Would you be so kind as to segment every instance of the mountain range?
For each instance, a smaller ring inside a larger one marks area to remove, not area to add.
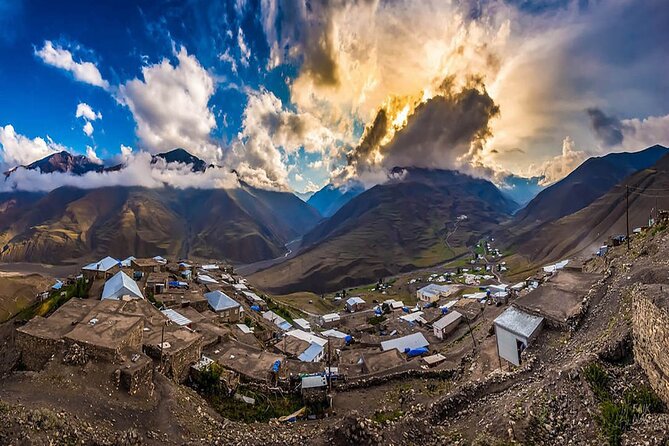
[[[302,247],[298,255],[251,277],[254,283],[272,292],[287,292],[304,289],[320,292],[366,283],[404,271],[436,264],[466,254],[469,246],[509,217],[518,206],[489,181],[475,178],[455,171],[408,168],[403,170],[402,180],[391,180],[360,193],[345,204],[331,217],[322,221],[303,236]]]
[[[58,264],[93,259],[108,255],[119,257],[165,255],[185,258],[222,259],[238,264],[260,263],[251,279],[264,290],[275,292],[306,290],[322,292],[367,283],[397,273],[449,261],[469,254],[469,249],[484,235],[495,235],[503,248],[515,254],[508,260],[531,267],[591,248],[613,232],[621,232],[621,184],[632,184],[635,192],[662,186],[669,165],[669,149],[656,145],[640,152],[611,154],[588,160],[562,180],[540,191],[521,211],[511,195],[523,200],[539,189],[540,178],[511,180],[514,195],[486,180],[454,171],[396,167],[387,182],[365,190],[361,184],[328,185],[305,201],[290,192],[259,189],[243,182],[234,189],[180,189],[167,186],[157,189],[118,186],[89,189],[61,187],[48,192],[0,192],[0,261],[20,261]],[[119,169],[123,166],[104,167],[84,157],[61,152],[22,167],[46,173],[68,172],[74,175]],[[217,166],[209,165],[181,148],[153,156],[152,162],[183,163],[198,173]],[[632,197],[630,205],[634,210],[633,225],[640,226],[647,220],[651,205],[646,194]]]

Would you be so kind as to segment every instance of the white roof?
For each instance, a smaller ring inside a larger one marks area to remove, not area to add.
[[[240,306],[240,304],[219,290],[217,290],[204,294],[204,296],[214,311],[221,311],[230,309],[235,308]]]
[[[419,289],[418,292],[422,294],[432,294],[430,295],[446,294],[450,293],[454,287],[446,285],[428,284],[428,285]]]
[[[105,282],[101,298],[102,300],[107,299],[119,300],[123,296],[128,295],[137,298],[144,298],[136,282],[123,272],[121,270],[108,280]]]
[[[301,386],[303,389],[312,388],[316,388],[325,387],[327,384],[327,380],[325,376],[317,375],[312,376],[302,376]]]
[[[544,317],[535,316],[524,312],[514,307],[510,307],[494,320],[494,324],[506,330],[529,339],[543,321]]]
[[[478,292],[476,293],[465,294],[461,297],[472,299],[477,299],[477,300],[485,298],[488,295],[484,292]]]
[[[340,320],[340,318],[339,314],[335,313],[328,313],[330,314],[325,314],[321,316],[321,319],[326,322],[330,322]]]
[[[87,265],[82,268],[84,270],[105,272],[109,270],[115,266],[119,265],[119,261],[109,256],[108,256],[98,261]]]
[[[433,327],[438,329],[442,329],[448,326],[452,323],[459,321],[462,317],[462,314],[456,311],[451,311],[441,318],[433,323]]]
[[[345,302],[349,305],[361,304],[365,304],[365,301],[361,298],[357,296],[353,296],[355,297],[351,297]]]
[[[563,268],[568,264],[569,260],[564,260],[557,263],[543,267],[543,271],[549,273],[551,273]]]
[[[218,283],[216,280],[208,275],[199,274],[197,277],[197,280],[204,283]]]
[[[244,284],[242,283],[236,283],[238,284],[233,284],[233,287],[237,290],[245,290],[249,288]]]
[[[286,335],[294,337],[305,341],[313,344],[314,343],[323,346],[327,344],[327,340],[319,337],[311,333],[302,330],[296,329],[295,330],[291,330],[286,333]]]
[[[511,290],[519,290],[524,288],[525,286],[525,282],[518,282],[520,283],[515,284],[509,288],[513,289]]]
[[[332,337],[341,339],[345,339],[348,335],[345,333],[337,330],[332,329],[324,331],[320,334],[326,337]]]
[[[121,265],[124,267],[130,267],[131,265],[132,260],[133,260],[137,259],[133,256],[130,256],[122,261],[121,260]]]
[[[256,293],[249,291],[243,291],[243,294],[249,298],[254,301],[263,301],[263,299],[259,297]]]
[[[205,265],[202,265],[200,268],[204,270],[214,270],[219,269],[218,265],[214,264],[209,264]]]
[[[152,258],[159,263],[166,264],[167,262],[167,260],[166,259],[159,255],[155,256]]]
[[[440,353],[439,353],[432,355],[421,358],[428,364],[436,364],[445,360],[446,360],[446,357]]]
[[[270,310],[263,313],[263,318],[264,318],[274,323],[276,326],[285,331],[292,329],[292,325],[283,318]]]
[[[244,333],[246,334],[250,334],[254,331],[245,324],[236,324],[239,329]]]
[[[178,325],[183,326],[188,325],[192,323],[192,321],[176,311],[172,309],[166,309],[161,312],[170,319],[170,320]]]
[[[412,313],[401,316],[400,319],[401,319],[407,322],[413,322],[420,319],[422,320],[423,311],[417,311]]]
[[[445,308],[449,309],[453,307],[458,301],[459,300],[452,300],[441,306],[438,308],[442,309]]]
[[[301,318],[296,318],[298,319],[293,319],[293,322],[298,326],[303,329],[310,329],[311,327],[310,322],[305,319]]]
[[[418,332],[406,336],[385,341],[381,342],[381,347],[383,351],[395,349],[403,353],[407,348],[412,349],[429,346],[429,343],[426,339],[422,333]]]
[[[491,292],[498,291],[506,291],[508,287],[508,285],[504,284],[492,284],[488,286],[488,288]]]

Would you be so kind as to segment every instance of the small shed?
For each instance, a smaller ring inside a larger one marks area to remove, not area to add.
[[[406,336],[381,342],[381,347],[383,351],[395,349],[402,353],[408,350],[418,349],[429,346],[429,343],[422,333],[418,332]]]
[[[433,323],[433,327],[434,335],[441,340],[442,340],[449,334],[454,330],[455,330],[462,320],[463,315],[456,311],[450,311],[440,319]]]
[[[320,375],[311,375],[309,376],[303,376],[301,380],[301,393],[304,400],[310,402],[324,401],[327,397],[327,380],[326,376]]]
[[[514,307],[510,307],[494,320],[494,324],[498,351],[499,356],[517,366],[521,365],[521,354],[530,344],[532,340],[536,337],[544,321],[543,317],[536,316],[522,311]]]
[[[310,322],[305,319],[301,318],[298,318],[293,320],[294,324],[300,329],[309,332],[311,331],[311,327]]]
[[[341,319],[340,315],[336,313],[328,313],[330,314],[325,314],[320,317],[320,321],[322,326],[326,328],[332,327],[333,326],[339,323]]]
[[[223,319],[228,322],[235,322],[239,320],[240,316],[241,308],[240,304],[219,290],[215,290],[204,295],[208,302],[210,307]]]

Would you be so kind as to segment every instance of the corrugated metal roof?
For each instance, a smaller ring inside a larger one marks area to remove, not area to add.
[[[123,272],[119,270],[113,277],[106,281],[103,290],[101,300],[108,299],[118,300],[125,295],[129,295],[138,298],[144,298],[136,282]]]
[[[172,309],[166,309],[161,312],[166,316],[173,322],[180,326],[184,326],[188,325],[192,323],[192,321],[176,311]]]
[[[298,360],[305,362],[313,362],[322,354],[323,350],[322,346],[315,343],[312,343],[303,353],[298,356]]]
[[[301,386],[303,389],[312,388],[318,388],[327,386],[327,380],[325,376],[317,375],[313,376],[306,376],[302,377]]]
[[[407,348],[412,349],[429,346],[429,343],[426,339],[423,334],[419,332],[420,333],[414,333],[410,335],[381,342],[381,348],[385,351],[395,349],[403,353]]]
[[[235,308],[240,306],[240,304],[219,290],[217,290],[204,294],[204,296],[208,301],[210,305],[214,311],[223,311],[229,309]]]
[[[462,318],[462,314],[456,311],[451,311],[437,321],[433,323],[433,327],[438,329],[442,329],[455,322]]]
[[[510,307],[494,320],[494,324],[500,327],[523,337],[530,338],[543,321],[544,317],[535,316],[524,312],[514,307]]]
[[[345,302],[349,305],[360,304],[365,304],[365,301],[361,298],[357,296],[353,296],[355,297],[351,297]]]
[[[83,270],[104,272],[107,271],[115,266],[119,265],[119,261],[109,256],[107,256],[99,261],[87,265],[82,268]]]
[[[332,329],[324,331],[320,334],[326,337],[332,337],[341,339],[345,339],[348,335],[345,333],[337,330]]]
[[[285,334],[305,341],[311,343],[315,343],[322,346],[327,344],[327,340],[319,337],[311,333],[306,332],[302,330],[297,329],[289,331]]]

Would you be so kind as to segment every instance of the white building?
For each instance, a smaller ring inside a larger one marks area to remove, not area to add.
[[[336,313],[331,313],[329,314],[325,314],[320,317],[321,326],[328,327],[332,326],[338,323],[341,319],[340,315]]]
[[[293,319],[294,324],[300,329],[309,332],[311,331],[311,327],[310,322],[305,319],[301,318],[296,318],[298,319]]]
[[[351,297],[347,299],[345,304],[347,311],[352,312],[358,311],[364,307],[366,303],[363,299],[357,296],[353,297]]]
[[[454,289],[452,286],[444,285],[430,284],[417,290],[417,296],[418,300],[428,303],[433,303],[439,301],[441,297],[446,297],[453,293]]]
[[[494,320],[494,324],[498,351],[499,356],[517,366],[521,364],[521,354],[530,344],[530,343],[538,333],[543,323],[544,318],[526,313],[514,307],[510,307]]]
[[[449,334],[454,330],[455,330],[462,320],[463,315],[456,311],[451,311],[445,315],[441,318],[433,323],[433,327],[434,335],[441,340],[442,340]]]
[[[298,356],[298,360],[305,362],[318,362],[324,359],[325,353],[325,347],[328,341],[327,340],[313,334],[298,329],[288,331],[285,335],[299,339],[309,343],[310,345],[307,349]]]

